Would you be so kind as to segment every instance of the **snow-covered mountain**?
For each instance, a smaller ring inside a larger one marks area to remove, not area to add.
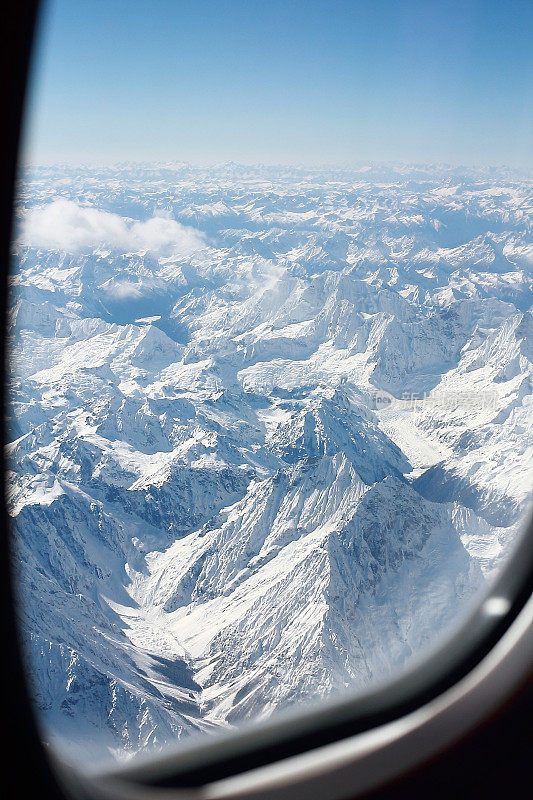
[[[225,727],[381,680],[401,668],[459,619],[514,543],[523,522],[532,476],[533,261],[531,180],[509,171],[370,167],[358,171],[228,166],[209,169],[178,165],[32,169],[21,182],[10,319],[12,347],[9,489],[28,669],[46,738],[74,757],[82,747],[85,759],[124,754]]]

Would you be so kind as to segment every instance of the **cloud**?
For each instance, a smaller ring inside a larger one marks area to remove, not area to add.
[[[146,295],[153,287],[142,282],[135,283],[126,281],[109,282],[102,287],[106,295],[116,300],[138,300],[143,298],[143,290],[144,288]]]
[[[65,199],[58,199],[46,205],[29,209],[25,213],[21,222],[19,243],[43,249],[64,250],[74,253],[92,250],[101,245],[125,252],[148,251],[157,255],[187,255],[205,245],[205,235],[199,231],[165,216],[155,216],[145,221],[137,221]]]

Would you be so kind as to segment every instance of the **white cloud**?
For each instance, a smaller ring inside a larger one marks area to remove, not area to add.
[[[205,235],[199,231],[165,216],[155,216],[143,222],[134,220],[65,199],[58,199],[46,205],[28,209],[22,219],[19,238],[20,243],[38,248],[76,252],[91,250],[99,246],[106,246],[126,252],[145,250],[158,255],[186,255],[205,246]]]

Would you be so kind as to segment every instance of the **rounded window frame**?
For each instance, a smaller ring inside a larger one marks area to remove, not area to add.
[[[533,659],[533,522],[531,518],[504,569],[456,632],[441,643],[430,656],[387,685],[349,699],[326,703],[321,708],[299,714],[279,715],[271,722],[253,725],[215,741],[201,743],[184,751],[134,759],[138,762],[91,775],[78,772],[60,761],[54,753],[46,753],[36,738],[36,727],[26,686],[21,677],[20,645],[15,625],[14,597],[9,560],[9,541],[5,541],[6,600],[4,606],[8,627],[7,638],[11,672],[16,678],[11,699],[18,709],[22,723],[27,725],[28,743],[38,750],[40,771],[49,767],[67,796],[124,799],[159,797],[192,798],[298,798],[312,791],[325,800],[361,793],[387,782],[434,755],[492,715],[531,678]],[[5,324],[10,241],[17,159],[29,60],[39,2],[33,1],[14,4],[5,37],[12,58],[11,94],[7,102],[10,143],[5,152],[6,170],[2,242],[3,282],[2,315]],[[442,728],[429,747],[414,749],[436,726]],[[2,353],[4,372],[6,362],[4,324],[2,328]],[[6,524],[9,517],[3,495],[2,512]],[[389,770],[383,769],[383,756],[390,758]]]

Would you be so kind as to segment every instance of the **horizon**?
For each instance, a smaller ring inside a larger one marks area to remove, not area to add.
[[[508,171],[533,178],[533,166],[523,166],[506,163],[469,163],[438,161],[378,160],[366,160],[358,162],[280,161],[238,161],[233,159],[191,160],[166,158],[162,159],[101,159],[77,160],[73,159],[30,161],[24,158],[24,152],[22,152],[19,161],[19,173],[32,169],[51,168],[91,169],[102,168],[119,169],[128,167],[169,168],[214,169],[233,166],[241,168],[274,170],[279,169],[295,169],[293,170],[364,172],[376,169],[405,170],[426,170],[432,168],[444,171],[470,171],[474,172],[497,171]]]

